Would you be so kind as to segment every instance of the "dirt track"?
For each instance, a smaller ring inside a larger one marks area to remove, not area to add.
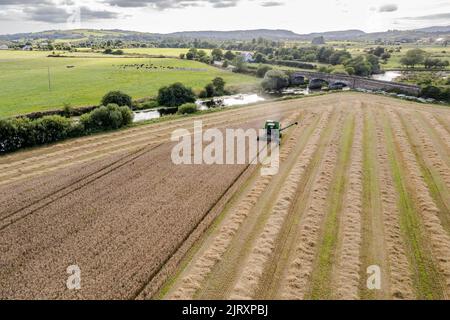
[[[362,94],[340,94],[291,101],[265,104],[201,116],[205,127],[259,128],[266,118],[281,119],[286,123],[299,119],[300,126],[289,131],[281,146],[281,172],[273,177],[261,177],[255,165],[174,166],[170,158],[173,144],[168,139],[175,128],[193,129],[193,118],[134,128],[129,130],[80,139],[0,157],[0,299],[20,298],[80,299],[217,298],[345,299],[358,298],[450,298],[450,110]],[[76,264],[81,267],[81,291],[69,291],[66,287],[66,267]],[[377,264],[381,269],[381,290],[368,290],[366,268]]]

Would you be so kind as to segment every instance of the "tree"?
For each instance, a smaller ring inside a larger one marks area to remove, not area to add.
[[[196,57],[195,56],[192,52],[188,52],[186,55],[186,59],[188,60],[192,60]]]
[[[211,83],[209,83],[209,84],[205,86],[204,91],[202,94],[202,96],[206,98],[210,98],[215,96],[215,89],[213,84]]]
[[[346,61],[350,59],[351,59],[351,55],[348,51],[344,50],[340,50],[333,53],[329,58],[329,63],[333,65],[343,64]]]
[[[198,111],[197,106],[195,103],[188,103],[181,105],[178,109],[178,114],[184,115],[185,114],[192,114]]]
[[[102,98],[101,104],[104,106],[111,104],[115,104],[119,106],[127,106],[131,108],[132,106],[132,100],[131,96],[120,91],[112,91],[108,93]]]
[[[228,50],[225,54],[224,56],[225,58],[226,59],[230,61],[232,61],[236,56],[232,51]]]
[[[369,73],[375,74],[380,73],[380,69],[379,59],[376,55],[370,54],[369,54],[365,56],[367,61],[371,66],[371,72]]]
[[[216,48],[212,50],[211,54],[214,61],[221,61],[223,58],[223,53],[221,49],[217,48]]]
[[[364,56],[358,56],[349,60],[344,64],[346,68],[346,71],[350,74],[354,74],[360,76],[367,76],[371,74],[372,70],[372,65],[366,60]]]
[[[254,62],[257,63],[263,63],[265,62],[265,58],[263,54],[258,52],[255,56],[254,58]]]
[[[272,70],[273,69],[269,66],[261,66],[257,69],[256,75],[260,78],[264,78],[264,77],[268,71]]]
[[[192,60],[196,59],[198,54],[198,50],[195,48],[191,48],[186,55],[186,57],[188,60]]]
[[[391,58],[391,54],[388,52],[386,52],[382,54],[380,58],[385,62],[387,62],[387,60]]]
[[[235,69],[232,71],[240,73],[241,72],[245,72],[247,69],[247,64],[246,64],[244,56],[240,55],[239,55],[235,57],[233,61],[233,65],[235,66]]]
[[[424,64],[425,68],[429,69],[436,68],[444,68],[449,65],[449,62],[445,60],[443,60],[436,58],[437,59],[430,58],[426,58],[424,62]]]
[[[185,60],[186,54],[182,53],[181,53],[179,56],[179,58],[183,60],[184,58]]]
[[[378,57],[381,57],[385,52],[385,48],[379,46],[369,52]]]
[[[317,55],[317,59],[319,62],[328,63],[331,56],[334,52],[334,50],[333,48],[325,47],[321,47],[318,52]]]
[[[216,77],[212,82],[214,89],[216,95],[223,95],[225,91],[225,85],[226,83],[223,78],[219,77]]]
[[[405,65],[406,66],[414,68],[415,66],[423,63],[425,59],[425,51],[424,51],[420,49],[411,49],[406,52],[405,56],[400,59],[401,64]]]
[[[205,57],[207,57],[207,53],[203,50],[198,50],[197,53],[197,57],[200,61],[201,60]]]
[[[266,73],[261,85],[264,90],[269,91],[278,91],[278,92],[285,88],[289,86],[289,77],[283,71],[279,70],[271,70]]]
[[[157,99],[159,105],[169,107],[177,107],[183,104],[188,103],[192,103],[196,101],[195,95],[191,89],[186,87],[180,83],[176,83],[166,87],[162,87],[159,91]]]

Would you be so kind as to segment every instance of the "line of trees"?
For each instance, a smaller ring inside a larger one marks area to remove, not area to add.
[[[81,117],[79,122],[72,119],[56,115],[33,120],[26,118],[22,118],[6,119],[0,120],[0,153],[8,153],[22,148],[31,147],[52,143],[73,137],[78,137],[91,134],[97,132],[116,129],[132,124],[133,116],[131,109],[127,106],[119,106],[115,104],[108,104],[110,105],[100,107],[89,113],[85,114]]]
[[[445,68],[449,66],[449,61],[436,58],[427,57],[427,53],[423,50],[419,49],[412,49],[407,51],[405,55],[400,59],[400,63],[404,66],[410,68],[414,68],[418,65],[423,65],[425,68],[430,69]]]

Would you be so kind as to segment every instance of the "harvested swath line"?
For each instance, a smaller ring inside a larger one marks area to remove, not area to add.
[[[90,151],[79,153],[75,156],[62,157],[52,160],[53,161],[48,160],[41,164],[40,163],[16,170],[6,171],[2,174],[0,176],[7,177],[2,181],[0,181],[0,184],[6,184],[14,181],[18,181],[22,179],[32,177],[47,172],[66,167],[70,165],[82,163],[92,160],[101,158],[107,155],[111,155],[126,150],[133,150],[142,146],[148,143],[149,139],[146,137],[137,140],[133,140],[126,142],[122,145],[115,145],[113,144],[107,148],[101,149],[95,149]],[[153,141],[155,144],[165,142],[168,138]],[[265,116],[261,116],[256,118],[251,118],[252,120],[265,119]],[[241,123],[249,119],[240,119]],[[128,148],[124,148],[124,146],[132,146]],[[43,170],[44,165],[48,167]],[[231,121],[229,119],[225,122]]]
[[[362,178],[363,174],[362,170],[363,162],[363,141],[362,132],[363,128],[362,115],[359,109],[355,119],[356,122],[353,141],[353,145],[348,176],[348,186],[343,200],[344,205],[340,225],[342,232],[342,241],[340,247],[341,248],[337,263],[336,279],[337,289],[336,295],[338,299],[344,299],[346,300],[358,298],[358,289],[361,263],[360,258],[361,243],[362,241],[361,234],[362,222],[361,224],[362,206]]]
[[[450,134],[450,117],[447,117],[443,115],[434,114],[435,119],[442,125],[445,130]]]
[[[168,296],[169,299],[180,299],[182,300],[193,299],[197,291],[201,288],[203,283],[211,272],[214,266],[219,262],[231,243],[235,235],[257,201],[272,179],[272,176],[259,176],[251,190],[239,203],[236,209],[231,212],[226,223],[221,228],[219,232],[208,249],[196,260],[194,265],[188,274],[181,280],[181,284],[174,293]],[[283,161],[289,153],[289,151],[295,144],[296,140],[290,140],[290,143],[286,151],[283,150],[280,154],[280,160]],[[294,119],[299,115],[296,115],[292,118]]]
[[[247,107],[239,112],[235,110],[226,111],[187,119],[172,120],[165,123],[158,123],[109,133],[86,137],[79,138],[74,141],[68,141],[59,143],[54,145],[20,153],[2,156],[0,159],[0,168],[7,168],[19,162],[21,165],[41,159],[48,159],[49,157],[67,153],[102,144],[105,139],[109,142],[114,142],[146,134],[156,133],[156,137],[160,137],[160,132],[183,127],[191,124],[190,121],[199,120],[203,120],[206,125],[222,119],[228,121],[233,117],[240,119],[244,116],[254,113],[256,108],[262,113],[273,113],[273,106],[263,106]],[[296,106],[286,106],[284,111],[288,112],[296,109]]]
[[[406,117],[408,119],[408,123],[404,122],[406,128],[408,124],[412,124],[414,129],[414,137],[417,133],[419,140],[418,146],[421,148],[424,155],[423,159],[423,163],[431,167],[438,172],[438,177],[435,176],[432,171],[431,173],[423,175],[429,176],[433,179],[440,180],[441,178],[445,185],[442,188],[446,190],[440,190],[440,183],[437,183],[436,187],[441,194],[442,200],[447,206],[445,209],[447,212],[450,207],[446,200],[446,196],[449,194],[450,186],[450,168],[442,159],[438,151],[437,152],[438,147],[435,143],[425,131],[421,123],[414,117],[407,112]],[[435,189],[430,186],[430,190]],[[428,170],[425,167],[424,170]]]
[[[437,150],[438,146],[437,147],[433,141],[423,128],[422,124],[420,123],[416,117],[411,116],[411,114],[407,113],[407,117],[410,123],[414,124],[414,128],[419,136],[423,147],[423,149],[426,154],[426,160],[429,160],[438,171],[443,178],[446,184],[450,189],[450,170],[448,166],[443,162]]]
[[[413,275],[413,283],[417,297],[421,299],[428,298],[437,298],[442,297],[442,291],[437,280],[437,271],[432,260],[432,254],[430,246],[426,236],[416,204],[416,199],[412,196],[413,192],[410,190],[411,182],[408,177],[407,170],[404,164],[405,160],[399,149],[398,143],[394,138],[394,132],[386,114],[383,108],[380,109],[384,112],[376,114],[381,116],[383,120],[383,126],[385,137],[385,143],[387,150],[390,168],[398,197],[398,201],[397,205],[400,213],[400,223],[402,234],[406,247],[406,253],[408,257]]]
[[[389,112],[393,126],[393,130],[397,139],[399,147],[405,161],[405,166],[408,170],[409,175],[413,186],[415,195],[418,201],[418,208],[429,237],[431,246],[440,274],[444,280],[443,287],[443,293],[447,298],[450,294],[450,238],[443,228],[439,218],[439,210],[431,196],[413,152],[398,117],[393,111]]]
[[[376,125],[376,158],[380,167],[379,182],[384,231],[385,243],[387,250],[387,254],[389,273],[390,289],[390,296],[396,299],[414,299],[414,292],[412,278],[413,278],[407,256],[405,252],[405,244],[402,237],[402,233],[400,221],[400,213],[397,204],[399,200],[397,194],[389,165],[389,159],[387,154],[386,143],[382,125],[377,117],[375,117]]]
[[[154,137],[150,137],[145,133],[138,135],[143,137],[142,138],[136,139],[130,139],[137,136],[129,136],[123,139],[126,141],[119,143],[112,143],[116,140],[108,140],[105,142],[85,146],[86,151],[77,153],[76,156],[72,155],[66,155],[66,153],[61,153],[62,157],[45,158],[45,164],[39,163],[35,158],[31,165],[25,166],[20,162],[18,169],[6,170],[0,173],[0,177],[13,176],[16,178],[18,174],[24,175],[24,172],[30,171],[34,171],[37,169],[41,169],[43,165],[51,168],[61,162],[66,162],[75,160],[75,158],[82,158],[91,154],[95,154],[101,151],[106,153],[115,150],[122,151],[124,147],[130,146],[137,147],[147,144],[150,142],[159,143],[166,141],[170,138],[171,131],[168,131],[165,135],[161,134],[159,136],[165,138],[163,139],[155,140]],[[254,120],[262,117],[248,117],[246,118],[242,118],[236,123],[241,123],[250,119]],[[217,123],[214,125],[219,125],[229,123],[230,119]],[[204,127],[213,126],[209,124]]]
[[[333,177],[327,201],[327,209],[324,220],[321,224],[321,235],[310,281],[310,289],[308,298],[315,299],[331,299],[335,289],[332,285],[333,268],[335,265],[337,246],[339,241],[340,217],[343,207],[343,197],[346,187],[346,176],[348,172],[352,145],[353,144],[354,120],[354,114],[349,113],[345,119],[343,125],[342,134],[338,146],[338,156],[336,160],[336,165],[332,175]]]
[[[292,260],[288,267],[281,287],[280,294],[282,298],[294,300],[299,299],[304,299],[308,289],[308,285],[313,269],[313,265],[316,249],[316,245],[319,239],[320,230],[320,226],[326,214],[327,199],[336,165],[336,160],[338,156],[339,142],[341,140],[343,124],[342,113],[335,129],[335,133],[332,140],[326,149],[318,174],[314,180],[309,202],[306,210],[303,214],[298,233],[300,236],[297,244],[292,253]]]
[[[276,241],[283,226],[285,219],[290,211],[299,184],[318,147],[318,143],[321,137],[321,134],[328,122],[331,114],[327,113],[321,120],[318,127],[309,140],[305,148],[286,180],[280,192],[271,214],[262,232],[258,237],[254,245],[253,249],[245,263],[243,271],[230,295],[230,299],[250,299],[254,298],[265,269],[273,253]]]
[[[384,231],[379,180],[380,171],[375,144],[376,138],[375,123],[373,116],[370,112],[374,105],[362,104],[364,112],[363,139],[363,182],[362,223],[361,265],[360,272],[359,295],[361,300],[386,299],[392,298],[389,291],[390,285],[388,274],[388,261],[386,244],[384,240],[386,236]],[[381,286],[380,290],[372,290],[367,285],[368,275],[367,273],[368,267],[375,265],[386,272],[381,273]]]
[[[108,138],[95,143],[86,144],[84,145],[42,156],[34,157],[24,160],[4,165],[0,165],[0,169],[3,171],[0,176],[11,175],[16,175],[22,173],[27,170],[33,170],[43,165],[37,161],[44,160],[46,166],[51,166],[56,163],[71,160],[75,157],[75,155],[71,155],[71,152],[78,151],[76,157],[89,154],[95,153],[101,150],[109,150],[118,149],[130,145],[138,145],[142,143],[147,143],[152,140],[164,137],[164,140],[168,140],[173,130],[179,127],[178,125],[176,126],[171,126],[158,130],[150,127],[131,135],[128,132],[123,135],[116,138]],[[229,123],[242,123],[249,120],[255,120],[255,116],[249,116],[245,117],[241,116],[236,119],[227,118],[218,122],[205,123],[203,128],[225,125]],[[186,124],[185,127],[189,129],[192,124]],[[153,133],[157,133],[157,135],[150,135]],[[257,118],[262,118],[264,114]],[[5,169],[10,169],[7,171],[3,170]],[[85,150],[84,153],[80,151]],[[16,168],[16,170],[11,169]]]
[[[438,135],[449,149],[450,149],[450,133],[438,122],[434,116],[427,112],[421,112],[422,116],[428,121],[431,126],[438,134]]]

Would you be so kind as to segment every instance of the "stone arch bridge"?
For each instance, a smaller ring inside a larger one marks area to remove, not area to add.
[[[419,86],[400,83],[376,80],[362,77],[337,74],[333,74],[305,71],[299,71],[293,73],[291,76],[292,83],[299,85],[305,83],[305,79],[309,79],[310,83],[319,82],[327,82],[331,86],[345,86],[354,89],[378,90],[389,91],[396,91],[415,96],[419,96],[421,88]]]

